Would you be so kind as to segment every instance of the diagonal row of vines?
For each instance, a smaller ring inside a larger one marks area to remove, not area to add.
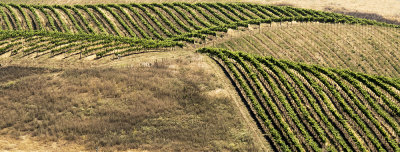
[[[397,27],[396,25],[391,25],[370,20],[356,18],[339,14],[282,6],[276,6],[247,4],[197,3],[193,4],[185,3],[165,3],[163,4],[115,4],[60,6],[62,5],[29,5],[7,4],[0,4],[0,29],[5,30],[35,30],[61,32],[73,34],[102,34],[136,38],[137,39],[155,39],[162,40],[167,39],[193,41],[190,37],[195,37],[204,38],[204,34],[210,34],[215,35],[215,31],[226,31],[228,27],[235,29],[240,26],[246,26],[249,24],[255,24],[277,22],[290,21],[313,22],[311,21],[359,24],[390,26]]]
[[[198,52],[207,54],[219,64],[231,79],[246,104],[250,113],[254,113],[254,118],[270,143],[275,150],[280,151],[400,151],[400,89],[398,82],[389,78],[372,76],[347,70],[334,69],[276,59],[271,57],[258,56],[236,51],[214,48],[201,48]]]
[[[134,53],[138,53],[152,51],[168,50],[168,47],[183,46],[183,43],[174,41],[162,41],[141,39],[135,39],[127,37],[119,37],[103,35],[77,34],[72,34],[56,32],[38,31],[0,31],[0,55],[8,54],[8,56],[23,57],[29,56],[34,58],[43,57],[52,58],[56,56],[67,58],[82,58],[90,56],[94,56],[97,58],[101,58],[107,56],[113,56],[117,57],[126,56]]]

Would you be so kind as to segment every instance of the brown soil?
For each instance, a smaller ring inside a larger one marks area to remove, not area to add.
[[[135,14],[135,13],[131,11],[127,8],[123,8],[136,22],[150,37],[155,38],[156,38],[152,32],[150,32],[150,30],[144,25],[140,19],[140,17]],[[144,16],[139,13],[139,12],[138,10],[138,15],[139,15],[144,18]],[[135,9],[134,7],[133,9]]]
[[[138,30],[139,29],[134,28],[134,27],[130,21],[129,23],[129,19],[124,16],[126,15],[123,15],[121,11],[115,8],[109,8],[111,9],[118,14],[119,14],[119,15],[124,22],[125,20],[126,25],[134,32],[137,37],[142,38],[143,38]]]
[[[100,13],[91,8],[88,8],[89,11],[92,11],[97,20],[102,24],[108,34],[109,33],[111,35],[115,35],[118,33],[115,33],[115,32],[107,22],[102,16]]]
[[[115,29],[119,31],[119,33],[123,34],[120,36],[130,37],[129,32],[126,30],[125,29],[119,21],[108,11],[102,8],[99,8],[106,16],[108,19],[109,20],[112,22],[110,23],[105,22],[108,24],[114,24],[114,26],[118,29]],[[111,25],[110,26],[111,28]]]
[[[60,18],[61,18],[68,29],[73,33],[77,33],[79,32],[78,29],[77,30],[75,26],[72,22],[72,21],[64,11],[60,9],[55,8],[55,11],[60,14]]]

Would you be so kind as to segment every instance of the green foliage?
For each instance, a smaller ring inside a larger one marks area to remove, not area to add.
[[[89,11],[88,7],[87,6],[75,5],[75,7],[83,10],[87,13],[88,13],[88,14],[92,20],[93,20],[100,30],[100,33],[106,33],[106,29],[105,31],[104,27],[98,20],[94,15],[92,11]]]
[[[169,26],[173,31],[179,35],[183,33],[170,21],[170,20],[157,9],[155,8],[156,6],[159,7],[162,5],[160,4],[153,4],[149,5],[145,5],[157,14],[167,26]]]
[[[114,7],[118,10],[128,19],[129,23],[131,23],[135,29],[139,31],[139,32],[142,36],[142,37],[146,39],[150,39],[149,35],[139,26],[127,12],[119,5],[113,5],[110,7]]]
[[[184,4],[180,3],[173,3],[174,6],[178,6],[190,13],[195,19],[205,27],[207,28],[212,26],[211,25],[199,17],[194,11]]]
[[[214,25],[219,26],[217,25],[221,25],[224,23],[222,23],[209,15],[209,14],[202,10],[198,5],[202,5],[200,4],[195,5],[185,4],[188,6],[194,9],[207,19],[207,21],[213,24]]]
[[[65,23],[62,19],[60,14],[56,11],[54,7],[48,6],[44,6],[44,8],[46,8],[50,10],[51,10],[52,13],[56,15],[57,20],[60,22],[61,26],[60,28],[62,28],[65,32],[70,33],[69,27],[68,29]],[[62,30],[61,31],[62,33]]]
[[[393,148],[398,149],[398,146],[395,144],[392,143],[394,143],[390,136],[387,132],[388,131],[384,130],[380,123],[374,117],[371,113],[371,112],[367,110],[367,109],[358,99],[355,95],[350,89],[349,87],[344,84],[340,78],[331,72],[323,68],[317,67],[317,71],[318,70],[322,73],[326,74],[327,75],[335,81],[345,92],[349,97],[350,95],[351,100],[347,102],[354,102],[357,106],[367,117],[378,129],[385,137],[388,142],[392,144],[393,147]],[[365,128],[363,128],[368,137],[371,138],[372,141],[380,151],[384,151],[383,147],[380,146],[380,142],[377,139],[376,140],[373,134]],[[354,114],[355,117],[358,114]],[[362,126],[364,127],[361,123],[360,126]],[[344,105],[345,107],[348,105]],[[358,118],[360,121],[362,120]]]
[[[248,18],[246,18],[242,15],[236,10],[232,7],[229,6],[222,3],[217,3],[218,6],[223,8],[227,10],[231,13],[239,18],[239,20],[245,20]],[[232,18],[232,20],[234,20],[239,21],[237,20]]]
[[[0,48],[0,55],[1,55],[8,52],[9,50],[10,52],[10,49],[17,45],[19,45],[23,42],[12,42],[10,43],[5,46]]]
[[[67,15],[71,21],[74,25],[75,28],[77,29],[78,33],[84,33],[83,29],[82,29],[76,20],[76,18],[72,15],[68,9],[66,9],[66,7],[58,5],[55,5],[55,8],[61,9],[66,15],[67,13]]]
[[[2,17],[2,18],[6,25],[6,29],[4,30],[12,30],[13,28],[10,22],[10,20],[6,14],[3,9],[2,7],[3,7],[6,5],[2,4],[0,6],[3,6],[1,7],[0,8],[0,14]]]
[[[105,19],[108,24],[109,24],[112,29],[116,34],[118,36],[122,36],[122,35],[116,26],[104,13],[99,7],[106,8],[108,8],[104,5],[97,5],[99,6],[91,5],[87,5],[87,7],[91,8],[98,12],[101,16],[101,18]]]
[[[78,15],[78,16],[85,26],[86,29],[87,27],[88,33],[93,33],[95,32],[87,20],[77,8],[75,7],[68,6],[67,8],[72,10],[74,13]]]
[[[11,14],[12,19],[13,17],[14,23],[16,26],[16,30],[22,30],[21,23],[22,22],[17,19],[17,15],[15,11],[13,11],[15,10],[11,8],[10,5],[6,5],[8,4],[4,5],[4,7],[6,7],[9,11]]]
[[[198,25],[185,14],[187,13],[185,13],[178,8],[173,5],[167,5],[179,14],[179,15],[183,17],[183,19],[189,23],[193,28],[194,26],[194,29],[199,30],[203,28]]]
[[[36,30],[44,30],[44,28],[41,22],[40,21],[39,17],[34,8],[34,7],[27,5],[21,5],[21,7],[27,8],[34,16],[35,23],[37,27],[36,26]]]
[[[226,65],[233,74],[235,78],[238,82],[245,93],[247,97],[251,102],[253,107],[256,111],[257,115],[263,120],[265,124],[268,128],[276,141],[277,142],[278,142],[281,147],[280,148],[284,151],[290,151],[289,147],[284,141],[279,138],[281,138],[278,131],[273,126],[271,121],[266,114],[265,111],[257,100],[255,96],[254,97],[253,92],[250,88],[242,78],[239,73],[234,66],[228,59],[227,57],[221,50],[217,49],[212,49],[205,48],[198,50],[198,52],[203,53],[207,53],[213,56],[216,56],[223,60]],[[274,106],[272,105],[276,105],[270,100],[266,100],[272,107],[275,112],[280,119],[279,119],[281,123],[286,124],[283,119],[282,119],[278,109]],[[292,133],[292,139],[298,143],[298,139],[295,138]],[[265,99],[269,99],[269,97],[264,94]],[[288,130],[286,130],[290,132],[292,131]]]
[[[278,22],[291,22],[289,21],[306,22],[341,23],[384,26],[399,28],[399,26],[338,14],[311,10],[288,7],[261,5],[238,3],[232,4],[212,3],[199,3],[193,4],[176,2],[174,3],[152,4],[129,4],[91,5],[59,6],[61,5],[45,6],[23,5],[1,5],[5,8],[0,10],[0,14],[3,18],[5,26],[9,30],[21,29],[27,31],[7,32],[2,32],[6,36],[17,35],[32,36],[37,33],[40,36],[48,36],[58,38],[63,37],[68,40],[87,40],[91,42],[99,41],[104,38],[104,44],[114,41],[125,43],[129,43],[135,46],[135,49],[168,46],[172,44],[178,46],[182,45],[181,41],[192,43],[197,42],[196,38],[202,39],[206,39],[207,35],[217,36],[217,32],[226,32],[230,29],[236,29],[239,27],[246,27],[250,24],[256,24]],[[10,6],[14,7],[23,14],[27,26],[23,27],[19,22],[10,22],[18,20],[14,11]],[[41,11],[47,19],[46,23],[43,24],[37,11]],[[105,12],[109,13],[116,19],[118,23],[114,23],[106,16]],[[389,100],[382,97],[384,101],[390,105],[396,112],[400,113]],[[128,32],[127,36],[132,38],[123,37],[122,31]],[[11,15],[5,14],[4,9],[8,9]],[[33,23],[28,14],[33,14]],[[106,36],[102,34],[117,35],[115,36]],[[29,30],[37,30],[42,32],[33,32]],[[22,7],[27,8],[29,12],[22,9]],[[389,94],[394,95],[393,93],[389,89]],[[72,23],[72,25],[66,25],[67,22]],[[150,39],[160,40],[162,41],[154,41]],[[394,98],[400,99],[399,95]],[[67,43],[64,40],[61,44]],[[66,16],[61,16],[61,14],[66,14]],[[105,29],[105,27],[110,27],[110,29]],[[56,46],[51,45],[51,49]],[[100,20],[105,21],[101,24]],[[121,25],[120,30],[117,26]],[[99,53],[100,57],[104,55]],[[36,46],[37,49],[42,47]],[[60,9],[63,13],[59,13]],[[75,46],[80,48],[83,46]],[[141,36],[139,39],[139,32]],[[153,43],[158,45],[151,45]]]
[[[216,22],[220,21],[225,24],[229,24],[232,22],[228,21],[225,17],[220,16],[217,12],[210,8],[207,4],[201,3],[197,3],[196,5],[201,7],[203,8],[213,15],[215,17],[212,17],[210,16],[209,18],[214,20]],[[216,19],[217,19],[219,20],[215,20],[216,17]]]
[[[20,5],[12,4],[8,4],[11,6],[18,9],[19,13],[20,11],[24,18],[24,20],[27,24],[28,28],[28,30],[33,30],[33,29],[31,21],[28,16],[26,12],[22,10],[21,6]]]
[[[136,35],[132,30],[120,16],[115,11],[110,8],[111,7],[115,6],[114,4],[110,4],[106,6],[104,5],[100,5],[100,7],[101,7],[112,14],[112,16],[115,16],[113,17],[117,19],[117,20],[129,34],[131,37],[136,38],[138,37]],[[114,26],[113,25],[113,29],[115,29],[116,30]]]
[[[176,23],[178,23],[180,26],[182,28],[188,32],[190,32],[194,30],[192,29],[183,22],[169,9],[167,8],[170,8],[174,10],[175,10],[175,9],[174,5],[167,3],[163,4],[162,6],[158,6],[160,7],[172,17]]]
[[[267,16],[262,13],[258,10],[256,5],[248,4],[241,4],[240,6],[248,10],[250,10],[250,11],[258,16],[258,18],[262,18],[263,19],[268,18]]]
[[[400,28],[400,26],[338,14],[318,11],[307,9],[302,9],[285,6],[255,5],[256,4],[234,3],[227,4],[217,3],[196,3],[194,4],[173,2],[175,3],[151,4],[124,4],[63,6],[57,5],[50,6],[10,5],[21,11],[28,26],[22,28],[20,25],[9,22],[19,19],[15,17],[14,9],[10,9],[9,5],[1,5],[5,8],[9,8],[11,15],[7,15],[3,10],[0,10],[0,14],[3,18],[5,26],[7,30],[15,30],[20,28],[23,30],[49,30],[69,33],[73,31],[76,33],[105,34],[109,34],[119,36],[126,36],[139,39],[139,32],[142,39],[170,40],[183,41],[187,40],[191,42],[193,37],[183,38],[186,36],[193,36],[203,38],[205,34],[215,35],[215,32],[226,32],[228,28],[235,29],[241,26],[246,27],[250,24],[254,24],[278,22],[288,22],[292,21],[303,22],[342,23],[354,24],[384,26],[394,28]],[[38,10],[44,13],[47,20],[46,24],[41,22],[37,13]],[[20,8],[24,7],[33,13],[34,21],[32,23],[27,11]],[[69,17],[62,17],[56,9],[62,10]],[[118,21],[114,24],[111,19],[106,15],[109,13]],[[66,22],[71,22],[72,26],[67,27]],[[105,23],[100,23],[101,19]],[[110,27],[110,29],[105,29],[105,27]],[[125,30],[127,34],[122,34]],[[15,29],[11,26],[15,25]],[[12,18],[11,21],[8,17]]]
[[[340,134],[339,132],[332,124],[328,119],[326,115],[323,113],[316,100],[315,96],[313,96],[310,92],[304,85],[299,78],[299,77],[294,74],[285,63],[277,62],[275,62],[277,66],[278,66],[286,72],[289,76],[296,84],[300,89],[302,93],[306,96],[307,100],[309,101],[313,108],[313,111],[317,113],[323,122],[328,128],[331,133],[332,133],[339,144],[347,151],[352,151],[348,144],[346,142]],[[259,60],[265,60],[265,58],[263,58],[259,57]],[[324,139],[323,135],[322,137],[321,135],[321,139]],[[298,67],[295,65],[294,65],[294,66]]]
[[[233,8],[237,10],[241,13],[242,13],[251,19],[255,19],[259,18],[247,12],[241,5],[242,4],[228,4],[228,6]]]
[[[143,6],[147,6],[147,4],[143,4],[141,5],[136,5],[136,7],[137,7],[143,11],[157,26],[166,36],[171,37],[172,35],[167,29],[166,27],[162,25],[154,15],[147,10],[149,9],[147,9]]]
[[[47,19],[50,24],[51,30],[53,31],[57,31],[57,27],[55,25],[54,19],[51,17],[49,13],[45,10],[43,6],[35,6],[35,8],[40,10],[44,15],[45,13],[45,15]]]
[[[155,37],[155,38],[159,39],[163,39],[163,38],[150,24],[140,13],[139,15],[139,12],[130,5],[122,4],[121,5],[122,7],[126,7],[127,8],[137,16],[140,20],[147,28]]]
[[[390,85],[399,85],[389,78],[369,76],[369,75],[334,69],[329,69],[318,66],[299,63],[294,63],[289,61],[277,60],[271,57],[261,57],[240,52],[234,52],[223,49],[209,48],[204,48],[197,51],[201,53],[206,53],[218,60],[226,61],[222,67],[227,66],[236,81],[244,83],[239,86],[240,90],[244,90],[247,97],[254,97],[252,102],[261,102],[265,101],[271,109],[271,119],[276,121],[271,121],[272,125],[279,126],[277,132],[281,135],[273,135],[274,138],[273,143],[293,143],[300,150],[304,148],[309,150],[306,145],[308,145],[315,151],[321,151],[321,144],[331,151],[343,150],[348,151],[368,151],[374,149],[381,151],[400,151],[397,140],[400,137],[399,132],[399,125],[396,121],[395,109],[387,109],[382,105],[374,100],[371,93],[382,99],[388,107],[394,108],[394,102],[386,95],[390,95],[394,99],[398,100],[399,94],[390,87]],[[304,140],[295,140],[300,133]],[[318,136],[309,133],[310,130],[315,130]],[[364,141],[370,142],[374,148],[369,147]],[[373,92],[368,93],[363,86],[364,85]],[[295,126],[287,126],[292,120]],[[328,132],[334,136],[329,138],[326,136]],[[316,113],[319,117],[319,119],[312,115],[311,113]],[[286,137],[286,133],[290,138],[277,138],[280,137]],[[284,148],[284,145],[278,144],[280,148]],[[388,93],[386,94],[382,93],[381,89]],[[384,121],[377,119],[379,117],[383,118]],[[366,136],[359,138],[361,134]],[[302,117],[306,120],[300,121]],[[279,102],[283,107],[278,106]],[[264,112],[269,111],[264,108]],[[233,68],[229,68],[230,64]],[[322,126],[326,126],[325,130]],[[353,128],[361,128],[357,130]],[[322,143],[316,142],[320,140]]]

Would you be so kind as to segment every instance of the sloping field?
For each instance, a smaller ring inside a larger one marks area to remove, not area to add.
[[[296,8],[264,5],[244,4],[200,3],[193,4],[183,3],[165,3],[163,4],[135,4],[81,5],[69,6],[55,5],[51,6],[3,4],[0,5],[0,26],[4,31],[0,33],[3,46],[0,51],[3,56],[13,56],[19,53],[23,57],[36,52],[36,57],[48,54],[52,57],[63,54],[65,58],[79,54],[79,58],[95,54],[97,58],[111,55],[122,56],[137,52],[142,52],[150,49],[183,46],[182,41],[193,43],[203,43],[206,38],[221,32],[226,32],[230,29],[236,29],[240,27],[247,27],[251,24],[255,24],[279,22],[322,22],[369,25],[396,28],[400,26],[369,20],[356,18],[339,14]],[[31,36],[42,36],[37,39]]]
[[[350,1],[346,0],[324,1],[306,0],[165,0],[161,1],[157,0],[108,0],[107,3],[119,4],[128,3],[163,3],[180,2],[193,3],[204,2],[211,3],[209,2],[230,3],[235,3],[239,2],[246,3],[258,4],[279,5],[287,5],[302,8],[314,9],[318,10],[327,11],[339,12],[347,14],[353,14],[358,15],[358,17],[374,19],[390,20],[400,22],[400,0],[354,0]],[[0,0],[1,3],[29,4],[54,5],[52,4],[65,5],[88,4],[100,4],[104,3],[103,1],[83,0],[51,0],[53,1],[45,0]]]
[[[279,22],[321,22],[372,25],[387,27],[399,27],[394,25],[332,13],[303,9],[265,5],[243,4],[201,3],[192,4],[184,3],[165,3],[163,4],[135,4],[81,5],[69,6],[55,5],[51,6],[3,4],[0,5],[0,27],[4,30],[0,34],[2,38],[0,43],[4,45],[0,50],[3,57],[12,56],[24,57],[36,53],[36,58],[47,54],[51,57],[63,58],[76,57],[79,53],[79,58],[90,56],[90,58],[99,58],[112,55],[119,57],[138,52],[144,52],[150,49],[183,46],[182,41],[193,43],[203,43],[206,38],[221,32],[226,32],[230,29],[236,29],[240,27],[247,27],[251,24],[255,24]],[[41,36],[37,39],[31,36]]]
[[[0,68],[0,135],[0,151],[6,150],[15,151],[79,151],[83,150],[92,151],[122,151],[126,150],[141,151],[267,151],[269,147],[262,135],[245,109],[244,114],[239,111],[244,106],[222,71],[206,56],[201,55],[188,51],[176,51],[174,52],[156,52],[139,54],[111,62],[91,61],[71,62],[67,60],[47,60],[37,63],[37,59],[30,60],[22,59],[11,65],[2,64]],[[74,145],[80,145],[74,149]]]
[[[77,33],[104,34],[142,39],[158,39],[162,40],[167,38],[183,40],[188,37],[201,37],[202,34],[212,34],[216,31],[226,31],[226,28],[235,28],[251,24],[287,21],[311,21],[352,23],[373,24],[386,25],[375,21],[360,19],[344,15],[305,9],[264,5],[244,4],[199,3],[194,4],[184,3],[165,3],[163,4],[135,4],[79,5],[71,6],[55,5],[51,6],[43,5],[26,5],[4,4],[0,5],[0,14],[1,16],[0,25],[3,30],[34,30],[55,31],[69,33]]]
[[[400,151],[400,83],[392,78],[373,76],[374,74],[398,77],[399,61],[400,26],[338,14],[291,7],[249,4],[195,3],[164,3],[154,4],[45,5],[0,4],[0,106],[0,134],[4,136],[0,141],[10,138],[22,141],[38,140],[46,144],[59,141],[74,145],[82,145],[88,150],[112,151],[129,150],[172,151]],[[204,48],[195,53],[199,47],[212,45],[259,55],[254,55],[222,49]],[[6,150],[18,150],[18,147],[0,147]],[[59,60],[47,60],[52,57]]]
[[[221,67],[228,75],[248,106],[249,111],[257,115],[257,120],[266,134],[271,139],[270,143],[278,151],[319,151],[323,150],[332,151],[399,151],[400,119],[400,98],[399,93],[400,85],[389,78],[371,76],[346,70],[329,69],[318,66],[302,64],[268,57],[257,56],[239,52],[233,52],[222,49],[205,48],[197,51],[209,54]]]
[[[67,34],[56,32],[34,31],[27,32],[21,31],[1,31],[0,45],[0,54],[3,59],[11,58],[15,58],[19,59],[24,58],[41,58],[80,59],[88,57],[91,58],[98,58],[112,55],[113,58],[117,58],[129,55],[133,53],[148,52],[152,49],[158,48],[160,50],[164,50],[169,47],[182,46],[182,43],[175,41],[157,41],[141,39],[134,39],[127,37],[118,37],[99,35],[77,34]]]
[[[399,50],[400,42],[400,29],[372,26],[364,26],[340,24],[325,24],[303,23],[290,23],[281,25],[277,24],[271,27],[268,25],[261,26],[261,29],[246,30],[242,32],[233,32],[224,38],[217,41],[213,44],[216,47],[248,52],[265,56],[272,56],[279,59],[284,59],[297,62],[305,62],[327,67],[346,68],[360,72],[377,75],[396,77],[400,77],[400,54]]]

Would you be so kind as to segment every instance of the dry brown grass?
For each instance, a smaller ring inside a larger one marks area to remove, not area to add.
[[[55,69],[48,69],[44,63],[36,63],[35,67],[16,66],[10,67],[3,64],[0,70],[5,78],[0,81],[0,99],[1,109],[0,119],[1,135],[6,136],[12,136],[17,139],[22,136],[31,136],[50,142],[54,141],[65,140],[83,145],[89,150],[94,150],[97,146],[102,150],[122,150],[135,149],[157,151],[218,151],[222,150],[235,151],[246,151],[259,150],[260,145],[255,145],[254,137],[234,105],[232,95],[227,93],[226,85],[208,64],[209,60],[204,60],[202,56],[190,53],[171,59],[144,59],[146,55],[128,58],[110,64],[105,68],[101,62],[91,68],[87,67],[75,68],[74,65],[61,68],[54,64]],[[130,59],[134,59],[141,64],[129,63]],[[51,65],[51,61],[47,61],[47,65]],[[35,68],[41,66],[47,68]]]
[[[0,136],[0,147],[2,151],[44,151],[49,152],[70,151],[82,151],[86,150],[84,146],[75,144],[64,140],[62,140],[55,142],[46,142],[40,139],[41,138],[36,138],[29,136],[19,136],[18,138],[7,136]]]
[[[387,19],[391,19],[395,20],[400,21],[400,1],[396,0],[350,0],[352,1],[346,0],[321,0],[317,1],[313,0],[272,0],[264,3],[274,4],[278,4],[283,3],[290,4],[296,7],[300,7],[305,8],[321,10],[327,10],[327,8],[332,8],[338,10],[349,12],[353,12],[372,13],[384,16]]]

